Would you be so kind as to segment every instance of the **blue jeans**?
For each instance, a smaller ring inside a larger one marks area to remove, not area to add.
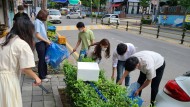
[[[85,48],[84,50],[80,50],[79,56],[78,60],[79,62],[82,61],[83,58],[87,56],[87,50]]]
[[[117,70],[117,74],[116,83],[120,80],[122,76],[124,71],[125,71],[125,61],[119,61],[118,59]],[[126,78],[125,76],[125,86],[129,86],[130,78],[129,74]]]

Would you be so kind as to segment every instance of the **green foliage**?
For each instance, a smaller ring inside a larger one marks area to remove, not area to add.
[[[49,7],[51,8],[55,8],[56,4],[55,2],[49,2]]]
[[[126,95],[126,87],[123,87],[114,83],[111,81],[106,80],[105,76],[104,75],[104,70],[101,70],[98,82],[93,82],[95,85],[101,92],[107,100],[107,102],[103,101],[99,96],[93,87],[89,86],[91,85],[87,83],[79,80],[77,82],[77,68],[66,61],[64,63],[63,71],[65,75],[66,78],[64,80],[67,86],[67,91],[68,95],[70,95],[75,106],[78,107],[128,107],[131,105],[131,107],[138,107],[138,105],[136,104],[131,104],[131,101]]]
[[[190,23],[186,23],[185,26],[186,29],[189,30],[190,30]]]
[[[141,19],[141,23],[144,24],[149,24],[150,25],[152,21],[151,19]]]
[[[150,0],[140,0],[140,2],[139,2],[142,7],[145,8],[149,6],[149,4]]]
[[[95,62],[92,58],[88,57],[84,58],[83,57],[81,62]]]
[[[190,7],[190,0],[177,0],[179,1],[179,5],[180,5],[186,8],[186,9]]]
[[[47,21],[47,26],[53,26],[53,24],[51,22]]]

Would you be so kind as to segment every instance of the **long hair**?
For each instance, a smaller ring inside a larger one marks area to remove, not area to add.
[[[33,36],[35,29],[34,31],[34,26],[31,21],[26,19],[22,17],[19,17],[18,19],[14,24],[10,32],[7,34],[5,42],[1,44],[2,46],[2,47],[7,45],[11,39],[12,38],[17,35],[23,40],[28,43],[32,50],[34,49],[33,40]]]
[[[97,45],[95,48],[94,53],[95,57],[96,55],[96,60],[98,58],[102,59],[101,52],[102,50],[101,45],[104,46],[108,46],[106,50],[105,51],[105,58],[109,58],[110,56],[110,44],[108,40],[106,39],[102,39]]]

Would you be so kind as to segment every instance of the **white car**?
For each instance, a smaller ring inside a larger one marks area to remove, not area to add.
[[[70,12],[70,13],[66,15],[67,20],[68,19],[73,18],[77,18],[81,19],[82,17],[79,12]]]
[[[103,16],[101,20],[102,24],[120,24],[120,20],[118,15],[116,14],[107,14]]]
[[[48,13],[49,13],[48,17],[48,21],[52,22],[61,23],[61,18],[62,20],[61,15],[61,14],[59,10],[53,9],[49,9]]]
[[[175,80],[169,80],[166,84],[163,90],[159,92],[156,98],[156,101],[155,106],[158,107],[190,107],[190,72],[187,72],[187,73],[174,79]]]

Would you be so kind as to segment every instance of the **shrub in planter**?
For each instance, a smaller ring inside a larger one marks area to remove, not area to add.
[[[186,29],[189,30],[190,30],[190,23],[186,23],[185,26]]]
[[[126,88],[120,85],[118,85],[112,82],[113,81],[108,81],[105,77],[103,69],[102,71],[101,69],[100,74],[98,82],[92,82],[92,85],[93,83],[95,87],[93,87],[87,82],[82,81],[78,80],[77,82],[77,68],[69,63],[67,62],[64,63],[63,71],[64,73],[66,78],[64,80],[67,86],[67,91],[68,93],[71,97],[76,107],[131,107],[139,107],[137,106],[139,105],[130,103],[132,102],[126,95]],[[98,93],[96,89],[97,89],[102,93]],[[105,99],[103,100],[102,98],[104,97]]]
[[[150,25],[152,21],[153,20],[147,19],[141,19],[141,23],[144,24],[149,24]]]

